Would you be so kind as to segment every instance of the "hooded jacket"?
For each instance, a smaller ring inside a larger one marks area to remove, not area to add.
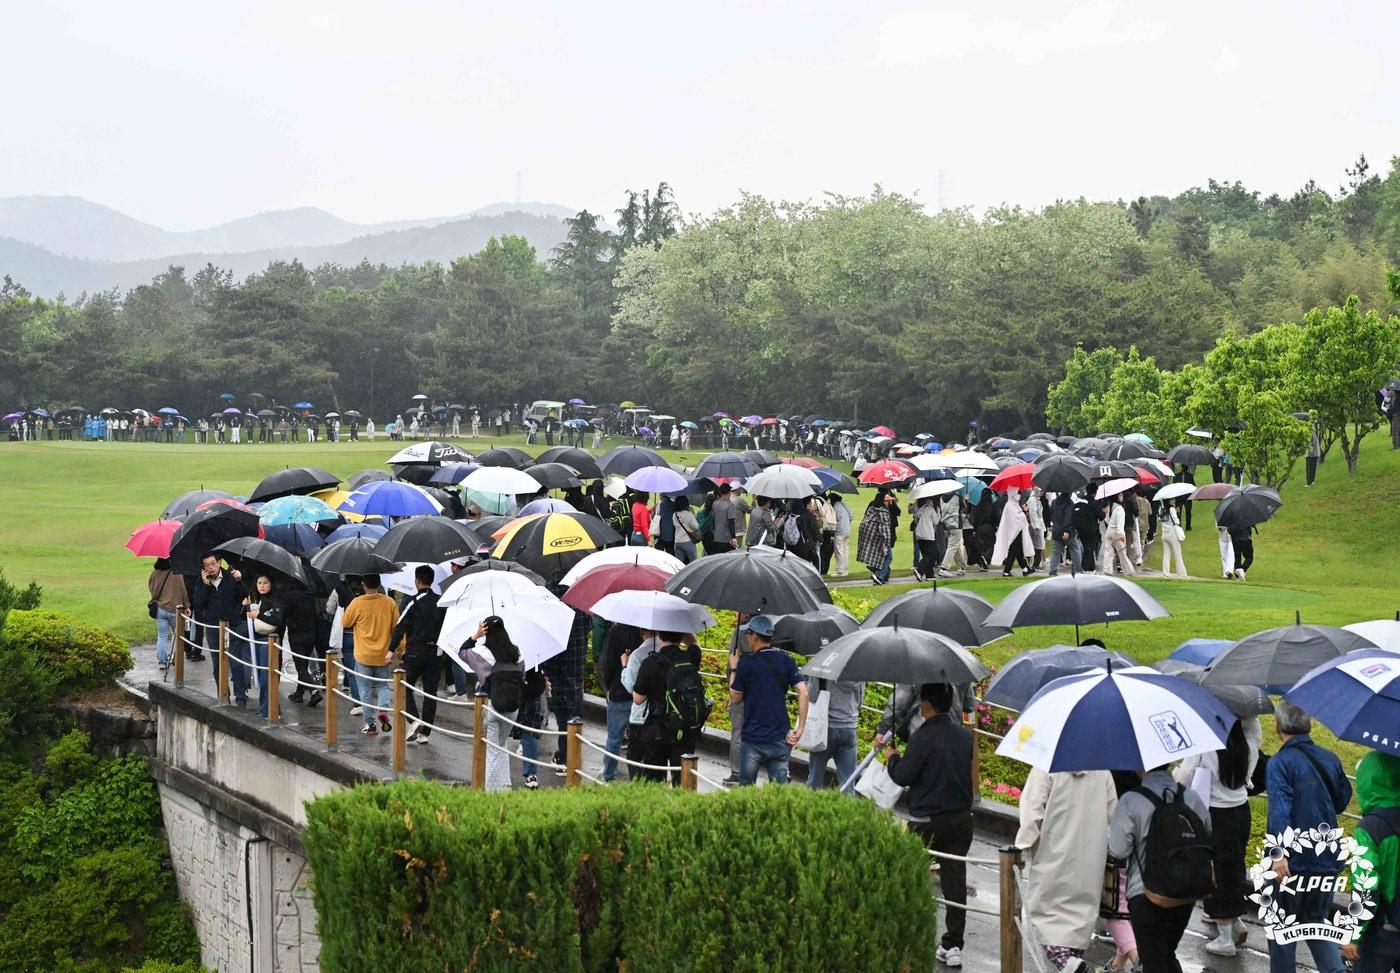
[[[1376,878],[1375,893],[1377,898],[1374,918],[1361,924],[1360,931],[1364,934],[1372,924],[1389,922],[1400,927],[1400,899],[1396,896],[1400,885],[1400,757],[1372,750],[1359,762],[1356,772],[1356,796],[1363,818],[1354,831],[1360,857],[1372,864],[1370,874]],[[1389,828],[1375,813],[1384,809],[1390,809],[1387,813],[1393,826]]]

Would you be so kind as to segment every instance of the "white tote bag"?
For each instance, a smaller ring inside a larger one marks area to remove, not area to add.
[[[809,752],[825,751],[828,744],[828,733],[830,692],[819,690],[816,699],[809,704],[804,732],[795,746]]]
[[[343,644],[344,629],[342,622],[344,612],[344,608],[338,607],[336,610],[332,620],[328,644],[330,650],[341,651]]]
[[[879,807],[886,810],[893,808],[905,789],[894,782],[890,776],[885,764],[877,760],[872,760],[855,786],[856,793],[868,798]]]

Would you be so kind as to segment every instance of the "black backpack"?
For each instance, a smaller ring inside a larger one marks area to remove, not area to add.
[[[1208,833],[1201,818],[1185,801],[1185,786],[1178,784],[1170,802],[1145,787],[1134,790],[1148,799],[1154,807],[1145,838],[1145,850],[1139,857],[1139,866],[1146,893],[1150,901],[1162,908],[1180,907],[1207,896],[1215,889],[1213,852]]]
[[[499,714],[505,715],[517,711],[523,703],[525,677],[521,662],[499,664],[494,668],[489,679],[489,696],[492,708]]]
[[[652,718],[660,724],[661,738],[663,742],[680,742],[687,736],[695,733],[707,722],[712,706],[706,695],[699,667],[688,654],[667,647],[657,652],[657,661],[665,668],[666,688],[661,705],[653,708]]]

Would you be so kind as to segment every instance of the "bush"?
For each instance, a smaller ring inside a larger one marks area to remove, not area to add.
[[[552,792],[485,794],[420,781],[336,792],[309,805],[306,836],[322,942],[323,970],[441,968],[443,957],[475,970],[615,971],[624,961],[629,971],[728,970],[738,966],[769,971],[840,969],[908,971],[933,968],[935,911],[922,844],[868,804],[801,788],[768,787],[721,795],[695,795],[647,785]]]
[[[32,746],[48,719],[46,707],[53,694],[55,682],[51,672],[42,663],[38,652],[28,645],[11,643],[0,638],[0,755],[19,756],[28,741]]]
[[[58,694],[67,694],[108,684],[131,667],[133,663],[128,644],[116,635],[83,623],[65,613],[43,610],[17,610],[9,613],[3,637],[9,647],[22,646],[33,649],[52,674]]]
[[[0,570],[0,627],[2,627],[5,614],[12,610],[32,610],[38,608],[42,599],[42,588],[32,579],[26,588],[18,588],[6,579],[2,570]]]

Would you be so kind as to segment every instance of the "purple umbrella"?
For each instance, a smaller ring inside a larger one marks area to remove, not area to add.
[[[236,407],[231,406],[223,410],[224,414],[234,415],[236,414],[241,415],[243,411]]]
[[[730,418],[730,415],[727,413],[722,411],[718,411],[712,414],[712,418]]]
[[[624,482],[628,488],[643,493],[667,493],[685,491],[688,486],[686,478],[666,467],[649,466],[640,468],[627,476]]]
[[[740,421],[746,424],[758,424],[762,422],[763,418],[764,417],[757,415],[744,416]]]
[[[23,413],[19,412],[13,412],[4,416],[0,421],[7,422],[14,422],[23,418]]]
[[[637,432],[642,435],[653,435],[654,431],[651,427],[647,426],[638,427]]]
[[[572,398],[568,400],[567,404],[571,406],[581,406],[586,405],[585,401],[580,398]]]

